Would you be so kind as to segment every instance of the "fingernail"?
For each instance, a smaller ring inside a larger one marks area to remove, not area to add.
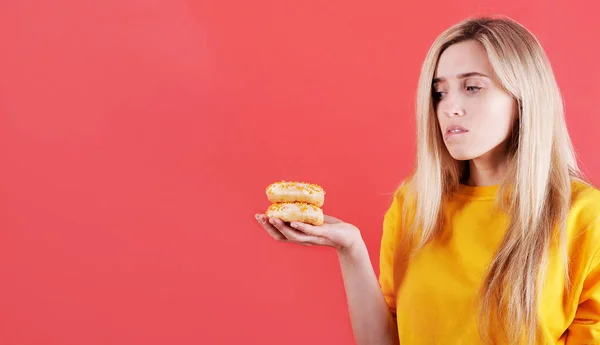
[[[274,225],[276,225],[276,223],[274,219],[269,219],[269,222]]]
[[[289,225],[293,228],[298,228],[298,223],[294,222],[293,222]]]

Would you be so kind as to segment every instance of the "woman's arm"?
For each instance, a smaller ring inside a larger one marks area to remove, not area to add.
[[[356,242],[352,247],[337,251],[341,269],[346,293],[353,332],[358,345],[395,345],[399,344],[397,327],[395,318],[388,307],[377,278],[372,267],[367,248],[362,240]]]
[[[386,226],[389,230],[384,231],[384,245],[382,249],[382,261],[385,274],[380,284],[373,270],[367,249],[359,230],[356,226],[327,215],[324,216],[325,223],[320,226],[294,222],[289,225],[276,218],[269,219],[263,214],[258,214],[257,219],[274,239],[282,241],[308,245],[330,246],[337,250],[346,292],[353,331],[358,345],[398,345],[398,333],[394,317],[386,301],[385,292],[391,302],[394,298],[392,292],[393,288],[391,279],[393,268],[393,227]],[[386,225],[391,220],[390,216],[386,216]]]

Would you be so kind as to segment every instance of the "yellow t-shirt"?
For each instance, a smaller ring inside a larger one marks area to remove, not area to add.
[[[425,246],[415,257],[406,264],[398,244],[402,234],[401,224],[403,197],[402,188],[398,190],[385,215],[380,255],[380,272],[379,281],[388,306],[396,316],[401,345],[444,344],[483,344],[479,336],[478,322],[479,306],[478,292],[488,265],[500,243],[508,224],[508,217],[493,206],[498,186],[476,187],[461,185],[458,191],[444,206],[445,225],[441,236]],[[539,311],[541,325],[544,333],[538,344],[565,344],[569,345],[600,344],[600,191],[579,182],[572,182],[572,205],[567,222],[572,288],[568,296],[564,297],[564,270],[560,251],[551,251],[545,287],[543,289]]]

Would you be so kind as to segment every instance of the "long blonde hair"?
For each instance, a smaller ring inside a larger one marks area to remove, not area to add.
[[[419,81],[416,104],[417,126],[417,149],[415,169],[410,179],[408,191],[414,195],[414,220],[412,224],[412,234],[417,234],[416,251],[438,234],[442,226],[441,212],[444,201],[459,185],[468,163],[454,160],[445,147],[437,120],[432,92],[432,82],[440,55],[450,45],[467,40],[475,40],[484,47],[492,67],[504,89],[514,98],[518,115],[511,139],[507,172],[499,190],[498,203],[511,218],[505,237],[499,247],[481,287],[481,309],[480,328],[482,339],[488,340],[490,322],[495,319],[505,331],[505,336],[511,344],[527,343],[534,344],[538,336],[538,301],[552,243],[561,245],[566,278],[565,285],[568,289],[567,249],[565,225],[571,199],[571,183],[573,179],[584,180],[577,166],[576,159],[565,121],[561,94],[545,52],[534,35],[520,24],[507,17],[484,17],[465,20],[449,28],[438,37],[432,45],[423,64]]]

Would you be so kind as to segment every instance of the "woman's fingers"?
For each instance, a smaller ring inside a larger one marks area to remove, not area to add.
[[[269,222],[269,217],[264,214],[258,214],[254,216],[257,220],[266,231],[275,239],[279,241],[286,241],[287,239],[280,231],[271,224]]]
[[[359,229],[351,224],[349,224],[332,217],[328,220],[334,220],[334,223],[326,223],[319,226],[298,222],[292,222],[291,227],[315,238],[320,238],[329,245],[336,248],[342,248],[350,246],[354,243],[361,237]]]
[[[314,236],[292,228],[279,219],[275,218],[271,218],[271,222],[289,241],[302,244],[309,245],[327,245],[326,239]]]
[[[343,221],[339,219],[332,216],[326,215],[324,215],[324,222],[330,224],[339,223]]]
[[[322,227],[300,222],[292,222],[291,225],[292,228],[300,231],[305,234],[313,236],[323,236],[324,231]]]
[[[308,246],[316,245],[329,246],[336,246],[336,243],[330,238],[331,234],[327,232],[332,230],[328,224],[343,223],[335,217],[326,216],[324,225],[318,226],[300,222],[293,222],[289,225],[278,218],[270,218],[265,214],[255,214],[257,220],[270,236],[279,241],[291,242]]]
[[[278,241],[290,242],[307,246],[314,245],[334,247],[335,249],[348,248],[358,241],[362,241],[360,230],[355,226],[330,216],[325,216],[325,223],[321,225],[317,226],[301,222],[293,222],[289,224],[277,218],[270,218],[265,214],[257,214],[256,219],[269,234]]]

